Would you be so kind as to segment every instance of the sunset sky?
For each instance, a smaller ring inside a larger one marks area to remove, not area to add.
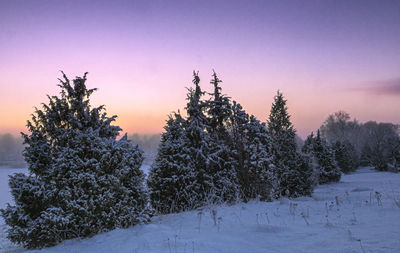
[[[193,70],[199,70],[202,88],[211,92],[213,87],[209,84],[213,68],[222,80],[223,92],[242,104],[247,111],[265,122],[268,116],[273,97],[279,88],[286,97],[295,127],[302,137],[317,129],[329,114],[343,109],[362,122],[371,120],[400,123],[400,1],[336,0],[290,1],[74,1],[1,1],[0,2],[0,133],[26,131],[25,125],[35,107],[47,101],[46,94],[55,95],[60,91],[56,85],[62,69],[71,79],[88,71],[88,88],[100,88],[93,96],[92,105],[105,104],[108,112],[119,116],[117,123],[126,133],[160,133],[168,114],[185,106],[187,89],[191,84]]]

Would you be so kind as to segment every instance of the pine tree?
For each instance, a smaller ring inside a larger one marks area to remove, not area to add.
[[[313,151],[314,138],[314,134],[313,132],[308,136],[307,137],[304,143],[302,148],[302,152],[306,154],[314,152]]]
[[[230,130],[232,137],[231,153],[234,160],[234,164],[240,188],[241,197],[247,201],[251,199],[258,198],[262,200],[270,200],[276,185],[276,181],[273,175],[273,170],[272,157],[270,153],[270,139],[265,124],[257,120],[253,115],[249,116],[243,109],[241,105],[233,101],[232,110],[232,114],[230,122]]]
[[[71,83],[64,73],[64,80],[60,80],[61,96],[48,96],[49,102],[41,109],[37,109],[28,124],[29,134],[23,134],[26,147],[24,153],[25,159],[29,167],[29,176],[19,173],[10,177],[9,185],[16,205],[9,205],[1,212],[6,224],[10,226],[8,237],[11,241],[29,248],[38,248],[54,245],[66,239],[91,236],[100,232],[111,230],[118,227],[126,227],[149,220],[148,197],[144,184],[144,174],[139,168],[142,162],[142,151],[127,140],[126,135],[119,140],[115,139],[121,130],[118,126],[111,125],[117,116],[107,117],[103,106],[91,108],[89,99],[95,89],[86,89],[86,73],[82,78],[78,77]]]
[[[303,152],[310,154],[314,160],[314,164],[319,174],[319,178],[318,180],[320,184],[323,184],[333,182],[337,182],[341,179],[341,174],[340,170],[337,165],[335,159],[335,155],[334,151],[326,141],[326,140],[321,137],[319,129],[315,138],[312,133],[307,139],[303,148]]]
[[[218,85],[223,81],[218,78],[216,73],[214,72],[212,76],[211,84],[214,86],[214,93],[210,93],[211,97],[207,104],[208,122],[208,130],[211,142],[209,144],[210,151],[209,156],[210,161],[208,174],[213,176],[212,191],[219,200],[231,202],[235,200],[239,189],[236,172],[234,167],[234,163],[230,147],[232,140],[230,135],[226,127],[228,121],[231,117],[232,112],[230,99],[221,93],[221,87]]]
[[[277,195],[294,197],[304,195],[311,195],[313,188],[312,173],[312,169],[307,160],[307,159],[297,152],[295,137],[295,131],[291,122],[290,121],[290,116],[287,111],[286,101],[283,97],[282,93],[278,92],[274,99],[268,121],[268,132],[271,139],[271,153],[273,156],[273,163],[275,166],[275,175],[278,181]]]
[[[247,134],[249,121],[249,115],[243,109],[241,105],[233,101],[232,112],[228,127],[230,128],[230,132],[232,141],[230,145],[230,149],[234,167],[237,175],[238,183],[240,186],[240,193],[241,197],[245,200],[251,199],[253,196],[252,194],[253,192],[251,188],[252,185],[248,166],[249,156],[249,151],[247,148],[248,138]]]
[[[196,173],[191,162],[191,155],[186,144],[188,143],[185,132],[186,121],[178,111],[174,116],[170,116],[165,127],[165,132],[162,134],[157,156],[151,167],[147,183],[150,190],[150,197],[152,206],[158,213],[167,213],[178,212],[192,209],[197,207],[199,198],[196,194]]]
[[[186,122],[185,134],[187,142],[184,144],[189,151],[192,169],[195,171],[196,179],[196,185],[193,194],[197,196],[196,205],[199,206],[203,205],[208,195],[212,192],[214,188],[213,175],[211,174],[209,169],[210,163],[209,155],[210,151],[210,142],[211,144],[210,136],[207,130],[208,126],[208,120],[204,112],[206,109],[206,103],[200,99],[206,93],[201,90],[200,84],[200,79],[197,72],[193,72],[193,82],[195,88],[189,88],[187,98],[188,103],[185,108],[188,116]]]
[[[314,153],[318,161],[320,174],[319,179],[319,183],[322,184],[332,182],[336,182],[340,181],[341,175],[340,170],[337,166],[334,157],[334,152],[324,139],[322,139],[320,135],[319,129],[315,138],[314,145]]]
[[[272,163],[273,158],[271,154],[270,140],[265,123],[262,123],[251,114],[250,120],[247,126],[247,144],[245,149],[248,154],[248,159],[244,164],[248,168],[250,181],[249,189],[249,195],[246,197],[253,198],[260,198],[260,200],[271,200],[275,195],[275,191],[277,184],[273,170],[276,169]]]

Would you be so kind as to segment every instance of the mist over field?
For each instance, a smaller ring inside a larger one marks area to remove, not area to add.
[[[159,134],[131,134],[133,135],[128,135],[128,139],[130,139],[133,143],[139,145],[139,146],[144,152],[144,158],[145,156],[144,164],[147,165],[151,165],[152,161],[154,160],[157,153],[158,146],[160,142],[161,135]]]
[[[26,166],[22,155],[23,147],[23,141],[21,137],[16,137],[9,133],[3,134],[0,133],[0,166],[7,166],[16,168],[19,167],[24,167]]]
[[[22,137],[18,136],[8,133],[0,133],[0,166],[5,166],[15,168],[25,168],[26,166],[22,153],[24,148],[23,141]],[[150,165],[153,160],[154,160],[160,140],[160,134],[131,134],[127,136],[134,144],[139,146],[144,152],[144,165]]]

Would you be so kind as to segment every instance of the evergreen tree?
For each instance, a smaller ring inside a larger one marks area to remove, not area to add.
[[[147,183],[150,190],[150,197],[152,206],[158,213],[167,213],[183,211],[192,209],[196,207],[199,198],[196,191],[196,173],[191,162],[191,155],[187,145],[188,141],[186,137],[185,130],[186,121],[181,117],[180,113],[175,113],[175,116],[170,116],[165,127],[165,132],[162,134],[157,156],[151,167]]]
[[[369,145],[365,144],[361,152],[360,161],[360,166],[372,166],[372,158],[371,160],[372,155],[372,151]]]
[[[210,161],[208,174],[213,176],[212,191],[219,200],[231,202],[237,198],[238,188],[239,190],[232,154],[230,147],[232,142],[231,136],[226,127],[231,116],[232,112],[230,99],[221,93],[221,88],[219,84],[223,81],[217,77],[217,73],[213,72],[211,83],[214,87],[214,93],[210,93],[211,97],[207,104],[208,120],[208,130],[211,142],[209,144],[210,152],[209,157]]]
[[[346,141],[340,142],[342,141],[337,141],[334,145],[334,149],[335,159],[339,168],[340,168],[343,173],[348,173],[356,170],[357,166],[354,161],[353,157],[356,152],[356,151],[354,147],[350,142]]]
[[[247,153],[248,158],[245,162],[248,171],[250,182],[248,193],[250,193],[245,197],[254,198],[258,197],[262,200],[271,200],[275,195],[275,191],[277,184],[275,176],[273,171],[275,167],[272,163],[271,146],[270,137],[268,134],[266,126],[258,120],[251,114],[250,120],[247,126],[246,137],[246,145],[245,149]]]
[[[201,98],[204,94],[199,84],[201,82],[197,72],[193,72],[194,79],[192,81],[196,88],[188,88],[189,92],[187,98],[188,102],[185,108],[188,116],[186,121],[185,136],[186,140],[185,145],[189,152],[192,168],[195,172],[196,178],[196,182],[193,194],[199,198],[195,201],[197,206],[203,205],[206,200],[206,198],[214,189],[213,174],[210,173],[210,161],[209,156],[211,139],[210,141],[210,136],[207,130],[208,126],[208,120],[204,112],[207,106],[206,102],[202,101]]]
[[[278,181],[277,195],[286,196],[292,196],[311,195],[313,188],[312,173],[312,169],[307,160],[307,159],[297,152],[295,137],[295,131],[291,122],[290,121],[290,116],[287,111],[286,101],[283,97],[282,93],[278,92],[274,99],[268,121],[268,132],[271,139],[271,153],[273,156],[273,163],[275,166],[275,175]]]
[[[126,135],[118,141],[116,138],[121,130],[118,126],[111,125],[117,116],[107,117],[103,106],[92,108],[88,100],[96,89],[86,89],[86,73],[82,78],[78,77],[71,83],[64,73],[64,80],[60,79],[61,95],[49,97],[49,104],[43,104],[43,109],[37,109],[28,124],[29,134],[23,134],[26,146],[24,155],[29,168],[29,176],[19,173],[10,177],[9,185],[16,205],[9,205],[1,212],[6,224],[10,226],[7,238],[28,248],[37,248],[54,245],[66,239],[89,236],[119,227],[126,227],[149,220],[148,197],[144,184],[144,174],[139,169],[143,160],[142,151],[127,140]]]
[[[312,134],[308,137],[302,150],[307,153],[311,154],[313,157],[315,162],[314,165],[316,166],[319,173],[319,183],[323,184],[331,182],[339,182],[341,175],[340,170],[337,166],[335,160],[335,156],[334,151],[328,144],[320,135],[320,131],[318,129],[317,134],[314,138]]]
[[[308,136],[307,137],[304,143],[302,148],[302,152],[306,154],[311,153],[313,152],[314,136],[313,132]]]
[[[265,124],[260,122],[253,116],[249,116],[243,109],[241,105],[233,101],[232,110],[232,114],[230,124],[232,139],[231,151],[234,161],[234,165],[237,175],[241,196],[245,201],[259,197],[262,200],[270,200],[276,185],[276,181],[273,175],[273,171],[272,158],[270,152],[270,139]]]

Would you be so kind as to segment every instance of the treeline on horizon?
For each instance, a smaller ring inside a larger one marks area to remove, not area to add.
[[[335,151],[339,166],[344,173],[353,171],[360,166],[370,166],[382,171],[389,170],[395,171],[399,164],[400,159],[399,154],[400,147],[399,134],[399,126],[395,124],[372,121],[361,123],[355,119],[351,119],[350,114],[343,111],[339,111],[329,115],[325,121],[317,131],[313,135],[319,130],[322,136],[332,147]],[[17,137],[9,133],[0,134],[0,166],[5,166],[15,168],[25,168],[26,164],[22,153],[24,148],[22,137]],[[144,164],[149,165],[154,161],[160,141],[161,134],[141,134],[135,133],[127,136],[133,143],[138,145],[144,152]],[[296,143],[300,150],[307,138],[304,140],[296,134]],[[345,158],[340,158],[343,149],[351,154]]]
[[[331,146],[335,152],[338,164],[345,173],[355,170],[358,166],[371,166],[380,171],[391,171],[398,172],[400,164],[400,144],[399,125],[391,123],[378,123],[374,121],[369,121],[364,123],[360,123],[355,119],[352,120],[349,114],[343,111],[338,111],[328,117],[324,123],[320,128],[321,134]],[[306,143],[314,135],[312,134],[306,139]]]
[[[39,248],[55,245],[67,239],[88,237],[117,228],[126,228],[136,224],[149,222],[153,215],[187,211],[223,203],[230,204],[255,199],[263,201],[270,201],[284,197],[291,198],[311,195],[316,185],[340,181],[341,172],[351,172],[361,165],[372,165],[379,170],[396,170],[399,157],[399,141],[398,128],[395,124],[370,122],[362,124],[350,119],[348,114],[340,112],[330,116],[316,133],[311,135],[300,145],[282,93],[277,91],[266,122],[262,122],[247,112],[239,103],[222,93],[221,82],[216,73],[212,73],[213,92],[207,93],[201,89],[199,74],[193,72],[193,87],[188,88],[184,117],[179,111],[170,113],[159,142],[156,136],[131,135],[129,140],[128,135],[119,136],[122,129],[113,123],[117,116],[108,116],[103,105],[96,107],[90,106],[90,96],[97,90],[86,88],[86,74],[71,81],[63,74],[63,80],[59,78],[61,91],[59,96],[48,96],[49,101],[36,110],[27,124],[29,133],[22,133],[24,148],[23,154],[30,174],[18,173],[10,176],[9,183],[14,202],[0,211],[7,225],[9,239],[28,248]],[[158,146],[147,179],[140,168],[145,158],[142,150],[137,144],[141,141],[142,148],[152,150],[156,142]],[[5,149],[20,152],[21,143],[7,134],[0,137]],[[6,160],[16,158],[3,150]]]

